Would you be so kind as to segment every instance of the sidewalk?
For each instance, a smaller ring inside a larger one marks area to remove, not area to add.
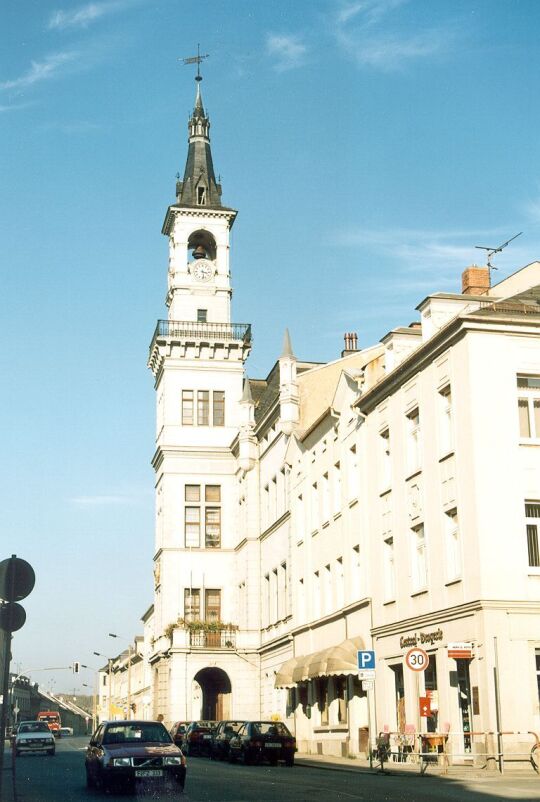
[[[536,774],[531,764],[525,761],[507,762],[505,766],[505,775],[501,775],[497,768],[478,768],[471,766],[451,766],[445,771],[444,766],[433,763],[428,764],[425,771],[426,776],[492,779],[496,780],[506,775],[530,777],[538,777],[540,784],[540,776]],[[296,752],[295,763],[299,766],[331,770],[348,771],[354,773],[363,772],[380,773],[380,763],[374,760],[372,770],[367,759],[362,757],[356,758],[350,758],[326,755],[319,755]],[[420,763],[390,761],[384,763],[384,772],[399,775],[420,775]]]

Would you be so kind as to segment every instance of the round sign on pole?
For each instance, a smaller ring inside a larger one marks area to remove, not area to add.
[[[26,620],[26,612],[20,604],[16,603],[8,603],[0,607],[0,628],[7,632],[15,632],[22,628]]]
[[[413,671],[421,672],[425,670],[429,663],[429,654],[423,649],[416,647],[409,649],[405,656],[406,665]]]
[[[35,581],[35,574],[31,565],[23,559],[14,556],[0,562],[0,599],[9,602],[16,602],[25,598],[30,594],[34,587]]]

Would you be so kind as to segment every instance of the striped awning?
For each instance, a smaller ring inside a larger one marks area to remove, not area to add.
[[[292,687],[298,684],[318,677],[333,676],[355,675],[358,671],[357,652],[365,647],[363,637],[357,637],[348,639],[339,644],[311,654],[290,659],[283,664],[276,675],[275,687]]]

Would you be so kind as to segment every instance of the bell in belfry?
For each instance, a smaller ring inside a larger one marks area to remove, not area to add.
[[[196,259],[206,258],[206,251],[203,245],[200,244],[194,249],[193,254],[193,258]]]

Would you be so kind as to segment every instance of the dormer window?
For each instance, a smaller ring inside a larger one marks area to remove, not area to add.
[[[197,188],[197,201],[198,205],[206,205],[206,187],[200,186],[198,187]]]

